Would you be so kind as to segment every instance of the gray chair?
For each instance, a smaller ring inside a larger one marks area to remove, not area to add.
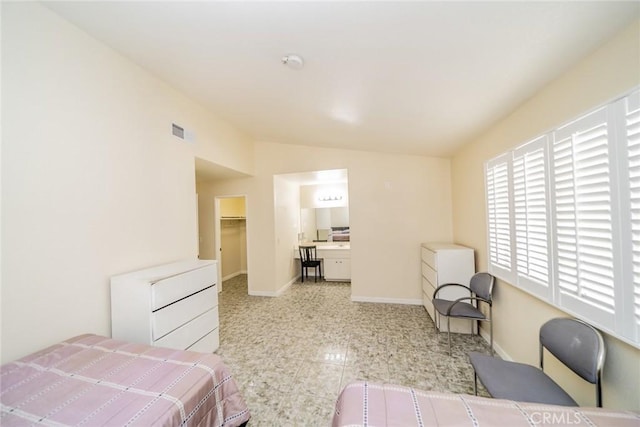
[[[507,361],[475,352],[469,353],[470,361],[474,369],[475,391],[477,395],[477,384],[478,378],[492,397],[519,401],[570,406],[579,406],[560,386],[543,372],[543,356],[545,348],[570,369],[585,380],[595,385],[597,406],[602,407],[601,374],[605,356],[605,348],[603,339],[600,333],[590,325],[580,320],[569,318],[556,318],[548,321],[541,328],[539,333],[540,345],[540,368],[525,364]]]
[[[488,273],[476,273],[470,280],[469,287],[461,284],[450,283],[441,285],[435,289],[434,296],[432,301],[436,318],[437,328],[439,330],[440,320],[440,316],[445,316],[447,321],[449,353],[451,356],[451,343],[450,318],[461,318],[471,320],[471,333],[473,333],[474,325],[479,321],[485,321],[490,323],[490,347],[493,355],[492,310],[492,294],[495,281],[495,277]],[[443,289],[449,287],[460,287],[469,291],[469,296],[451,300],[438,298],[438,293]],[[478,304],[481,302],[487,304],[489,309],[489,316],[486,316],[479,308]]]

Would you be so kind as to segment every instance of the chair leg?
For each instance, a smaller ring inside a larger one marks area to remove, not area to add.
[[[477,374],[474,369],[474,393],[477,397],[478,394],[477,383]]]
[[[494,355],[493,342],[493,325],[491,320],[490,323],[490,353],[492,357]]]
[[[447,317],[448,338],[449,355],[451,356],[452,353],[451,348],[451,340],[450,323],[450,317]]]
[[[314,283],[318,282],[317,281],[318,275],[318,268],[316,268],[318,267],[314,268]]]

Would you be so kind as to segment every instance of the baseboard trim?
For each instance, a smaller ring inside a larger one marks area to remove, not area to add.
[[[255,291],[249,290],[248,294],[251,296],[258,296],[271,297],[275,297],[277,296],[276,292],[270,291]]]
[[[416,305],[422,305],[423,303],[422,299],[403,299],[389,298],[375,297],[357,296],[351,295],[351,301],[356,302],[386,303],[391,304]]]
[[[294,277],[287,283],[278,290],[275,292],[276,296],[280,296],[281,295],[289,289],[292,285],[292,284],[296,282],[297,278],[295,277]]]
[[[236,272],[223,277],[222,278],[223,283],[225,281],[233,278],[243,274],[247,274],[247,272],[243,270]]]
[[[290,288],[292,284],[296,282],[297,278],[295,276],[286,284],[276,291],[255,291],[249,290],[248,295],[252,296],[277,297],[280,296]]]
[[[505,352],[503,348],[496,343],[494,338],[494,342],[493,345],[495,353],[499,355],[503,360],[512,361],[514,360]],[[484,328],[480,328],[480,336],[488,343],[486,344],[490,344],[490,336],[488,331]]]

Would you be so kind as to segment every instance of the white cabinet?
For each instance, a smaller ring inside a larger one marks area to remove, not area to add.
[[[350,249],[322,249],[318,246],[317,253],[318,258],[323,258],[323,271],[325,280],[330,281],[351,281]]]
[[[423,305],[435,323],[434,309],[432,302],[434,291],[440,285],[448,283],[456,283],[468,286],[470,279],[475,272],[474,252],[472,248],[446,243],[423,243],[421,247],[421,258]],[[469,292],[457,287],[448,287],[439,292],[439,298],[453,300],[462,297],[469,296]],[[464,319],[451,319],[451,332],[467,333],[471,332],[469,321]],[[441,317],[440,331],[447,331],[446,317]]]
[[[111,321],[113,338],[146,344],[183,350],[187,349],[204,352],[213,352],[219,347],[217,275],[217,261],[189,260],[159,266],[111,277]]]

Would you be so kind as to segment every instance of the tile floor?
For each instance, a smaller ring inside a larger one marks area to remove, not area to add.
[[[350,284],[330,282],[295,283],[281,296],[276,298],[248,296],[246,274],[224,282],[219,298],[220,328],[220,347],[217,352],[231,368],[252,414],[249,426],[329,426],[335,401],[342,387],[354,379],[395,383],[423,389],[473,394],[473,371],[465,355],[470,351],[489,352],[487,343],[478,336],[452,334],[453,355],[448,356],[447,335],[436,333],[433,323],[422,306],[388,304],[356,303],[350,301]]]

